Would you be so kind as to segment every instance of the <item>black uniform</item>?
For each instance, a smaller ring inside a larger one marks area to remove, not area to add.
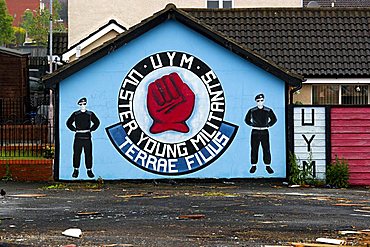
[[[271,157],[269,139],[269,133],[268,128],[274,125],[278,121],[272,109],[265,106],[261,110],[257,107],[251,108],[248,112],[245,118],[245,124],[252,126],[251,141],[251,164],[257,164],[258,160],[258,155],[259,145],[261,144],[263,151],[263,159],[265,164],[268,165],[271,163]]]
[[[72,131],[76,132],[73,147],[73,168],[80,168],[80,161],[82,150],[84,148],[85,160],[85,164],[87,169],[92,169],[92,151],[91,132],[96,130],[100,124],[99,120],[93,112],[87,111],[83,112],[79,110],[74,112],[68,119],[66,124],[68,128]]]

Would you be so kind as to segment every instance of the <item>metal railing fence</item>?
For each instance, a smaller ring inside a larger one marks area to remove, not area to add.
[[[45,104],[41,101],[39,106],[31,106],[29,102],[23,98],[17,99],[0,98],[0,159],[11,159],[12,157],[28,159],[47,158],[53,158],[54,152],[54,146],[53,142],[54,138],[53,134],[54,134],[53,128],[48,121],[48,114],[49,106]]]

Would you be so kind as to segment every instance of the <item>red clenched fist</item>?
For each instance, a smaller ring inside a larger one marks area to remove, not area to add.
[[[149,84],[147,98],[147,105],[149,113],[153,120],[153,123],[149,130],[153,134],[161,133],[165,131],[172,130],[184,133],[188,132],[189,128],[185,122],[191,115],[194,107],[195,95],[188,85],[184,83],[176,72],[166,75]]]

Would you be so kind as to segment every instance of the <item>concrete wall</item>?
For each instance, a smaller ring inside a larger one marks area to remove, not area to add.
[[[156,12],[164,8],[167,4],[172,2],[179,8],[206,8],[206,0],[149,0],[145,1],[141,0],[127,0],[123,1],[119,0],[79,0],[77,1],[69,1],[69,7],[68,11],[69,17],[68,23],[69,29],[68,43],[69,47],[76,43],[105,24],[111,19],[115,19],[119,23],[127,28],[131,27]],[[301,0],[234,0],[234,7],[240,8],[245,7],[302,7]]]

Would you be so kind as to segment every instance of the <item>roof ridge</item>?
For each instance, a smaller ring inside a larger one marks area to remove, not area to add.
[[[178,8],[185,11],[189,11],[210,12],[238,12],[257,11],[255,10],[262,11],[284,11],[288,10],[293,11],[334,11],[334,12],[339,10],[358,11],[370,11],[370,7],[319,7],[315,8],[307,7],[257,7],[253,8],[238,8],[224,9],[222,8],[218,9],[196,8]]]

